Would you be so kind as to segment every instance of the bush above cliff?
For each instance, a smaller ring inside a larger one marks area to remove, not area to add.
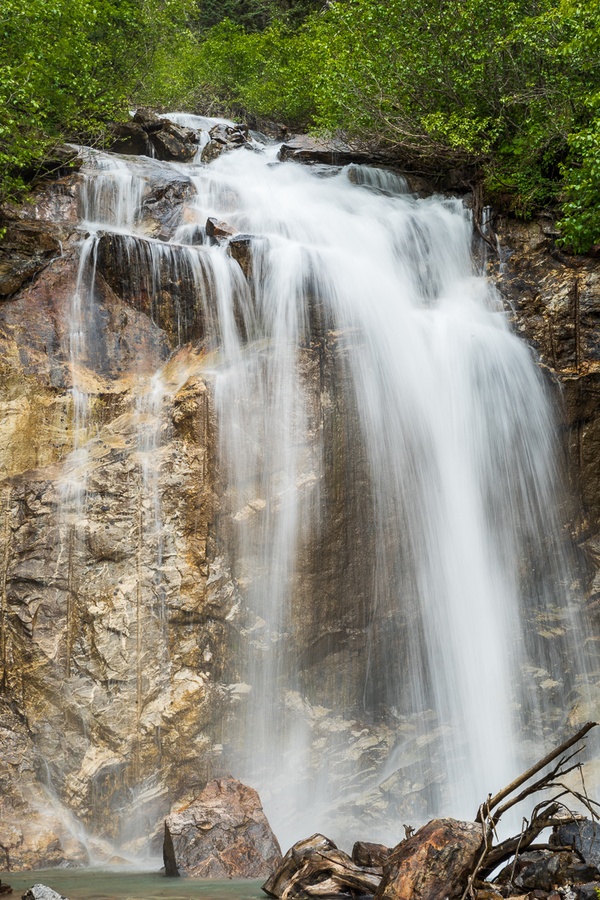
[[[564,245],[583,253],[600,240],[600,0],[338,0],[225,0],[3,0],[0,27],[0,196],[20,187],[20,172],[42,156],[52,142],[67,137],[100,135],[110,119],[126,118],[128,105],[141,103],[283,120],[293,128],[343,133],[348,139],[392,155],[400,163],[418,171],[446,173],[459,166],[474,171],[489,200],[525,218],[548,206],[559,214]]]

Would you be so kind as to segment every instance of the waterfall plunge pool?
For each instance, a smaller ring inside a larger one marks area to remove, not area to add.
[[[13,892],[12,897],[19,898],[35,884],[44,884],[70,900],[163,900],[190,900],[198,898],[205,900],[256,900],[265,896],[260,889],[264,880],[168,878],[156,871],[107,870],[91,868],[81,869],[54,869],[10,873],[0,872],[0,883],[11,885]]]

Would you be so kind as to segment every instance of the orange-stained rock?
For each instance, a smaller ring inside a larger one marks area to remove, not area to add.
[[[199,797],[190,804],[175,810],[166,818],[163,854],[166,874],[170,876],[185,875],[199,877],[228,878],[254,878],[268,876],[281,862],[281,850],[264,813],[258,792],[229,776],[209,782]]]
[[[444,818],[431,821],[394,848],[384,869],[384,875],[374,900],[442,900],[460,897],[464,891],[467,881],[482,848],[483,837],[481,825]]]

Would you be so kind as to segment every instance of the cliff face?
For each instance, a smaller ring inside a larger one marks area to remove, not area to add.
[[[23,220],[10,225],[13,243],[23,234],[54,235],[60,222],[62,244],[54,258],[32,260],[45,268],[0,304],[2,552],[0,643],[1,715],[0,866],[54,865],[66,858],[85,860],[101,850],[78,842],[65,809],[106,837],[134,844],[138,836],[146,843],[169,790],[175,796],[207,781],[218,748],[223,710],[231,701],[222,679],[231,664],[234,591],[230,576],[220,569],[211,531],[216,505],[213,414],[200,354],[188,345],[169,362],[161,389],[153,399],[146,382],[167,358],[170,335],[116,295],[99,273],[95,282],[93,346],[89,346],[81,380],[86,391],[85,454],[69,457],[80,429],[70,388],[69,313],[77,279],[79,250],[67,226],[77,217],[77,176],[53,186],[53,201],[44,193],[19,213]],[[78,504],[78,492],[85,484],[86,503]]]
[[[556,231],[547,219],[526,224],[500,218],[496,225],[500,257],[490,262],[489,269],[504,299],[516,331],[531,345],[548,377],[551,390],[555,391],[565,439],[572,504],[570,515],[572,533],[588,562],[592,583],[590,602],[596,604],[600,583],[594,574],[600,561],[598,538],[600,526],[600,333],[600,260],[595,257],[576,257],[563,254],[555,244]]]
[[[600,262],[597,258],[565,256],[556,246],[554,230],[549,222],[544,220],[527,224],[501,219],[496,226],[500,247],[500,261],[490,265],[493,275],[512,315],[517,331],[531,344],[552,381],[560,386],[565,426],[568,430],[569,462],[582,519],[575,527],[581,535],[597,533],[600,522],[600,468],[598,464],[598,442],[600,438],[598,411],[600,379]]]
[[[11,211],[0,269],[0,539],[0,866],[12,869],[111,856],[107,838],[133,854],[146,846],[173,800],[198,793],[209,778],[227,773],[240,753],[239,721],[249,693],[240,662],[262,623],[245,606],[239,589],[248,573],[232,570],[228,552],[241,517],[261,523],[262,500],[238,510],[217,463],[218,440],[210,347],[203,343],[205,310],[197,306],[194,277],[183,253],[164,250],[152,283],[135,268],[130,237],[100,234],[94,247],[94,299],[84,313],[94,325],[80,359],[73,360],[73,299],[79,291],[81,174],[41,187],[27,206]],[[319,755],[326,736],[342,735],[345,756],[331,768],[331,779],[341,790],[351,776],[355,798],[344,813],[351,819],[360,805],[376,818],[409,809],[419,818],[428,810],[414,765],[420,748],[414,725],[405,722],[405,769],[374,790],[371,773],[390,753],[396,738],[383,720],[365,722],[352,699],[366,683],[375,697],[379,688],[369,671],[367,639],[369,576],[360,561],[375,554],[373,530],[363,526],[364,510],[372,505],[365,458],[351,448],[357,409],[343,409],[335,385],[346,376],[343,353],[314,305],[313,340],[300,351],[301,378],[309,393],[309,430],[325,434],[321,503],[328,508],[328,533],[302,537],[292,589],[294,649],[300,682],[286,703],[313,730],[312,754]],[[592,566],[600,559],[600,472],[597,463],[600,434],[600,338],[600,262],[562,259],[541,226],[503,222],[498,227],[503,263],[489,265],[521,331],[563,393],[570,463],[585,518],[572,518],[572,528],[590,564],[592,600],[600,591]],[[185,212],[188,183],[165,178],[151,183],[145,198],[142,232],[167,238]],[[309,447],[298,481],[309,492],[318,475]],[[337,712],[326,708],[333,681],[344,702]],[[386,641],[386,621],[370,640]],[[309,684],[313,707],[300,699]]]

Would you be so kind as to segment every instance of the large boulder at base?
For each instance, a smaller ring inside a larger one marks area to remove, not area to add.
[[[230,776],[209,782],[199,797],[190,804],[175,810],[166,818],[163,854],[166,874],[170,876],[185,875],[197,877],[228,878],[256,878],[268,876],[281,862],[281,850],[264,813],[258,793]]]
[[[394,848],[384,868],[384,874],[374,900],[451,900],[462,896],[483,844],[482,825],[445,818],[431,821]]]

